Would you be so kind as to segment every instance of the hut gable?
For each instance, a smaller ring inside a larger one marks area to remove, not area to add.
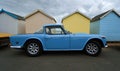
[[[23,19],[25,18],[18,15],[7,11],[3,9],[0,11],[0,15],[1,13],[5,13],[15,19],[21,20],[25,20]]]
[[[63,21],[63,20],[72,16],[75,14],[78,14],[90,20],[90,18],[82,13],[78,11],[76,11],[66,16],[62,19],[62,23]]]
[[[35,11],[26,16],[25,19],[27,19],[33,16],[38,13],[40,13],[52,20],[54,20],[56,23],[56,20],[51,16],[47,14],[40,10],[35,10]]]
[[[113,12],[117,15],[120,16],[114,9],[110,9],[112,10],[109,10],[103,13],[96,16],[92,18],[91,22],[97,21],[103,18],[109,14],[109,13]]]

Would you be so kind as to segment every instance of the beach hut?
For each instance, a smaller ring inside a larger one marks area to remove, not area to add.
[[[7,10],[2,9],[0,12],[0,33],[14,34],[21,34],[25,33],[24,24],[24,18],[11,12],[5,11]]]
[[[63,26],[64,24],[65,29],[73,33],[88,33],[89,35],[90,31],[90,18],[78,11],[76,11],[72,13],[67,16],[65,16],[62,20]]]
[[[103,13],[98,15],[93,18],[92,17],[91,24],[90,28],[91,27],[90,33],[93,34],[98,34],[105,35],[107,39],[107,41],[120,41],[120,15],[113,9],[111,10],[109,10]]]
[[[33,33],[37,31],[45,24],[56,23],[56,20],[52,17],[40,10],[37,10],[33,12],[25,17],[25,29],[26,33]]]

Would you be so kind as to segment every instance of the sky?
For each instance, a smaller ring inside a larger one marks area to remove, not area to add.
[[[84,14],[90,18],[91,18],[108,10],[113,9],[117,11],[119,14],[120,12],[120,0],[0,0],[0,9],[4,9],[11,12],[19,15],[24,17],[31,13],[37,9],[39,9],[51,16],[55,18],[59,23],[63,17],[72,13],[75,11],[79,11]]]

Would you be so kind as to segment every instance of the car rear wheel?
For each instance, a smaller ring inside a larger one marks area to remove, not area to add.
[[[87,43],[84,50],[85,50],[86,54],[87,54],[91,56],[98,56],[101,52],[101,46],[98,42],[94,41],[91,41]]]
[[[33,56],[31,57],[37,56],[41,54],[42,54],[42,48],[39,42],[37,41],[30,41],[26,44],[25,51],[28,56]]]

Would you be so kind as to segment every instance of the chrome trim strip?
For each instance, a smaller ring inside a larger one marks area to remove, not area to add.
[[[12,48],[21,48],[21,46],[9,46]]]

